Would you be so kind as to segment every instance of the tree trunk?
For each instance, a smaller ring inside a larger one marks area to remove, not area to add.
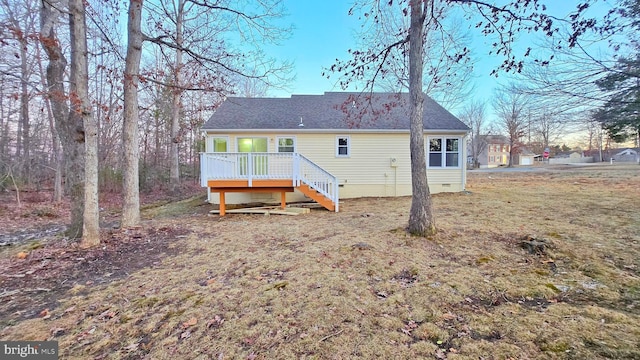
[[[77,35],[74,31],[74,24],[75,20],[74,15],[70,13],[69,18],[70,42],[70,51],[71,57],[69,77],[70,79],[69,92],[70,110],[68,113],[68,135],[73,145],[70,156],[65,156],[68,165],[66,173],[67,180],[71,180],[69,191],[71,197],[72,207],[72,218],[74,221],[68,231],[69,236],[75,238],[81,238],[83,229],[84,211],[85,171],[84,167],[85,149],[85,133],[82,115],[82,111],[77,111],[79,101],[77,83],[73,80],[78,77],[78,72],[80,71],[78,62],[74,60],[74,56],[78,51],[78,42]]]
[[[99,234],[98,180],[97,145],[97,126],[92,114],[88,91],[88,69],[85,7],[83,0],[69,0],[70,20],[70,37],[72,41],[71,52],[71,61],[73,70],[71,80],[71,87],[76,91],[71,96],[72,113],[81,118],[84,128],[84,143],[85,147],[84,168],[85,177],[84,188],[84,206],[82,240],[80,245],[83,249],[99,245],[100,241]]]
[[[28,185],[30,182],[30,133],[29,106],[29,95],[28,91],[29,73],[27,58],[27,48],[28,44],[26,39],[21,39],[20,44],[21,68],[21,79],[20,102],[20,121],[22,134],[18,134],[18,139],[22,138],[22,158],[24,162],[22,166],[22,174]]]
[[[128,30],[128,41],[124,75],[124,113],[123,136],[124,159],[123,192],[124,199],[123,204],[122,227],[128,227],[137,226],[140,222],[139,179],[138,119],[139,121],[138,96],[139,72],[142,46],[141,15],[143,0],[130,0],[129,5]]]
[[[51,100],[48,96],[44,96],[44,101],[47,113],[47,117],[50,133],[51,131],[51,148],[52,152],[51,157],[51,163],[55,164],[54,190],[52,200],[54,203],[58,203],[62,201],[62,166],[61,164],[62,158],[60,154],[60,142],[59,137],[55,128],[53,114],[51,106]],[[41,86],[46,89],[48,87],[46,77],[46,73],[42,66],[42,57],[39,48],[37,48],[37,56],[40,61],[37,62],[40,75]]]
[[[4,89],[4,84],[0,82],[0,163],[8,163],[9,156],[8,151],[9,136],[8,127],[9,122],[5,114],[4,105],[4,101],[6,97]],[[0,167],[0,171],[4,171],[4,165]]]
[[[422,88],[423,66],[423,40],[425,28],[424,23],[427,10],[430,6],[431,0],[410,0],[411,11],[410,15],[409,80],[410,114],[410,142],[412,185],[412,200],[408,228],[409,233],[419,236],[429,236],[436,233],[431,198],[427,180],[425,146],[423,122],[423,102],[424,96]]]
[[[171,118],[170,145],[170,190],[173,194],[177,191],[180,181],[179,147],[180,141],[179,121],[182,90],[180,89],[181,83],[182,53],[181,47],[183,43],[183,38],[184,0],[179,0],[176,9],[176,44],[177,46],[174,67],[174,87],[172,93],[172,114]]]
[[[80,237],[82,233],[83,219],[83,191],[84,169],[83,165],[84,139],[82,120],[70,113],[67,101],[67,97],[64,86],[64,78],[67,62],[62,51],[60,43],[55,30],[59,15],[53,3],[43,0],[41,8],[41,27],[40,42],[49,59],[46,71],[48,88],[47,95],[50,100],[56,128],[63,150],[65,180],[65,190],[70,195],[71,205],[71,219],[66,235],[73,238]]]

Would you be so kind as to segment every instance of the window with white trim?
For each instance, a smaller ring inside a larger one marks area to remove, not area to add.
[[[282,153],[292,153],[296,151],[295,146],[296,144],[295,137],[277,137],[277,152]]]
[[[210,152],[228,152],[229,137],[225,136],[212,136],[207,138],[207,151]]]
[[[461,140],[457,137],[429,137],[427,145],[427,159],[429,168],[455,168],[460,167],[460,162],[461,150],[460,146]]]
[[[337,136],[336,139],[336,157],[349,157],[350,155],[350,137],[348,136]]]

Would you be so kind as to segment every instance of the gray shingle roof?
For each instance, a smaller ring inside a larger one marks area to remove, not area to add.
[[[480,135],[480,139],[484,140],[487,144],[502,144],[509,145],[510,143],[510,139],[503,135]]]
[[[326,92],[322,95],[293,95],[289,98],[250,98],[230,97],[226,99],[204,125],[202,130],[245,130],[249,129],[264,130],[286,129],[311,130],[348,129],[377,130],[409,130],[408,93],[372,93]],[[425,95],[424,108],[424,130],[444,130],[465,131],[470,130],[465,124],[430,98]],[[300,127],[301,120],[305,127]]]

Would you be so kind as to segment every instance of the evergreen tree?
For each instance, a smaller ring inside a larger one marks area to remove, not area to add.
[[[636,143],[640,137],[640,54],[636,54],[635,58],[620,58],[615,67],[609,74],[597,82],[597,85],[604,91],[610,92],[610,96],[608,101],[604,105],[596,114],[596,118],[602,125],[612,139],[617,142],[623,142],[631,139],[635,139]]]

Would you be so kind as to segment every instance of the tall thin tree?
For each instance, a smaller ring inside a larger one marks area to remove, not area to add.
[[[71,61],[72,65],[71,78],[71,113],[80,117],[84,127],[84,172],[85,176],[84,183],[84,200],[83,225],[81,247],[86,248],[98,245],[100,241],[99,234],[98,178],[97,135],[97,125],[92,114],[92,107],[89,99],[88,84],[88,57],[86,27],[86,17],[85,4],[83,0],[69,0],[69,17],[71,48]]]
[[[84,212],[84,125],[81,117],[76,112],[69,112],[69,97],[65,89],[65,72],[68,64],[62,49],[62,44],[56,31],[60,16],[60,4],[54,1],[42,1],[40,11],[41,28],[40,33],[40,42],[49,59],[46,70],[48,87],[46,93],[50,100],[56,130],[60,138],[63,151],[65,182],[65,191],[69,194],[71,201],[71,215],[70,224],[66,232],[69,237],[77,238],[82,235]],[[72,68],[70,72],[75,74],[76,69]]]
[[[410,4],[409,55],[409,87],[410,109],[410,143],[412,178],[412,200],[408,227],[408,231],[412,234],[427,236],[435,234],[436,230],[432,201],[427,181],[426,161],[423,120],[424,95],[422,87],[423,79],[423,40],[425,36],[425,28],[424,24],[431,6],[432,0],[411,0]]]
[[[130,0],[128,14],[128,42],[125,62],[124,81],[124,108],[123,139],[124,162],[123,187],[123,203],[122,226],[127,227],[137,226],[140,221],[139,176],[138,158],[139,154],[138,139],[138,124],[139,118],[138,89],[143,35],[142,37],[141,24],[142,8],[144,0]]]

